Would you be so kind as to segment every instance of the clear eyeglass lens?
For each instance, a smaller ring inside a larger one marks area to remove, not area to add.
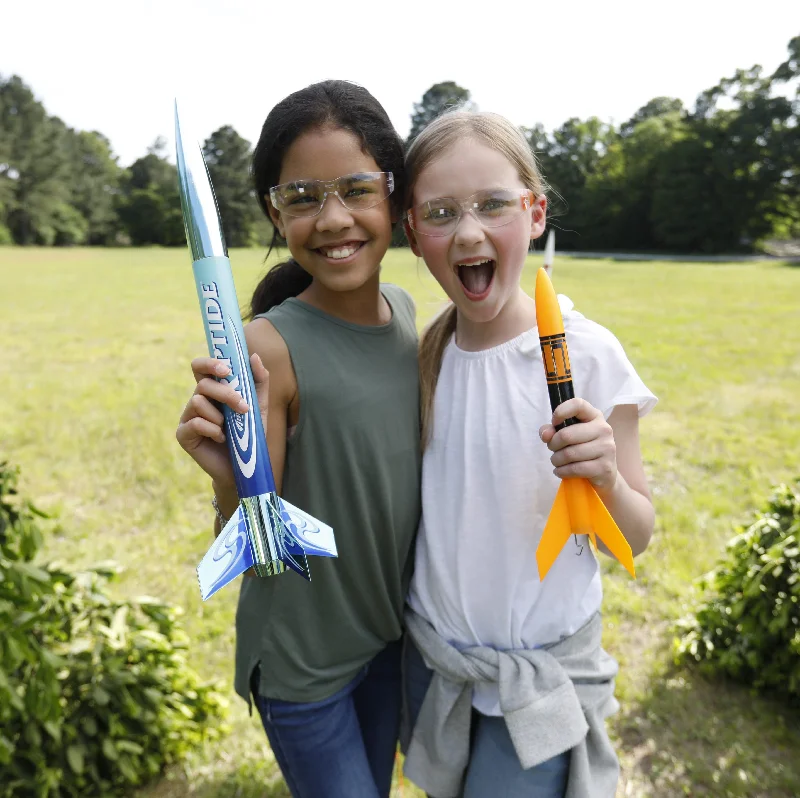
[[[409,215],[409,223],[414,230],[426,235],[440,236],[452,233],[456,228],[464,212],[471,211],[482,225],[489,227],[497,227],[508,223],[523,212],[531,204],[524,201],[529,192],[499,189],[476,193],[462,202],[451,198],[439,198],[416,206]]]
[[[293,182],[274,187],[270,191],[270,198],[274,207],[279,211],[292,216],[307,217],[319,214],[328,195],[334,193],[346,208],[356,211],[369,209],[380,203],[390,195],[393,189],[393,177],[391,173],[378,172],[346,175],[329,182],[311,180]]]

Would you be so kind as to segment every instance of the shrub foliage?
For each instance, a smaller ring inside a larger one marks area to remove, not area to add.
[[[750,684],[756,688],[800,699],[800,480],[777,487],[761,513],[729,542],[726,556],[719,566],[699,582],[708,594],[694,614],[680,621],[681,635],[677,642],[678,662],[697,662],[706,673],[720,673]]]
[[[218,735],[225,702],[212,685],[203,684],[185,661],[186,638],[179,625],[177,608],[150,598],[120,601],[106,593],[107,582],[118,573],[113,563],[74,573],[56,564],[37,565],[33,562],[42,541],[41,525],[44,514],[17,493],[18,471],[0,462],[0,714],[0,793],[4,797],[62,798],[68,796],[117,795],[159,774],[166,765],[177,761],[192,748]]]

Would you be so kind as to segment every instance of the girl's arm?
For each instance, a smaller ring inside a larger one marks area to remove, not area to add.
[[[612,429],[616,450],[617,475],[613,487],[605,490],[596,487],[598,494],[628,541],[635,557],[645,551],[651,539],[655,521],[655,513],[642,461],[639,442],[638,408],[634,405],[620,405],[613,410],[608,420]]]
[[[653,532],[655,516],[640,451],[638,427],[638,411],[636,405],[620,405],[613,410],[607,423],[600,411],[582,399],[571,399],[558,407],[553,415],[552,424],[540,428],[540,437],[554,453],[551,458],[555,475],[561,478],[584,477],[590,481],[630,545],[634,556],[641,554],[648,546]],[[577,417],[584,423],[572,425],[556,432],[554,427],[571,417]],[[607,553],[607,549],[598,540],[598,545]]]

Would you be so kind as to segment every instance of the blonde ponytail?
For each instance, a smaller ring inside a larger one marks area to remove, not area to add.
[[[422,446],[423,451],[431,438],[433,422],[433,403],[436,386],[441,368],[443,354],[447,344],[456,329],[456,306],[452,303],[433,320],[423,332],[419,347],[420,399]]]

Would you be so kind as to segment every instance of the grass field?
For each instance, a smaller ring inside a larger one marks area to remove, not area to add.
[[[620,796],[800,796],[800,715],[775,702],[754,697],[746,687],[707,681],[671,666],[671,623],[692,604],[694,579],[713,566],[735,524],[763,501],[772,483],[800,475],[800,268],[773,263],[723,264],[603,262],[558,258],[554,279],[557,290],[571,296],[577,308],[615,333],[660,404],[641,424],[642,449],[659,514],[652,547],[637,561],[638,580],[634,583],[616,566],[606,566],[605,644],[621,665],[617,693],[623,708],[610,725],[624,768]],[[124,595],[151,594],[183,606],[193,664],[205,677],[232,682],[233,622],[237,589],[228,589],[203,605],[193,569],[211,541],[210,489],[206,479],[175,442],[173,430],[194,384],[188,362],[206,349],[186,250],[57,250],[0,248],[0,315],[8,369],[0,399],[0,456],[22,466],[22,490],[61,521],[46,543],[45,557],[81,566],[112,557],[128,569],[115,589]],[[224,741],[196,754],[185,768],[141,792],[139,798],[288,796],[259,726],[230,688],[232,732]],[[387,256],[383,279],[403,285],[416,297],[421,325],[440,307],[442,293],[406,250]],[[240,300],[246,301],[264,268],[260,252],[247,250],[231,253]],[[532,292],[535,269],[528,269],[525,286]],[[404,795],[420,795],[406,785]]]

